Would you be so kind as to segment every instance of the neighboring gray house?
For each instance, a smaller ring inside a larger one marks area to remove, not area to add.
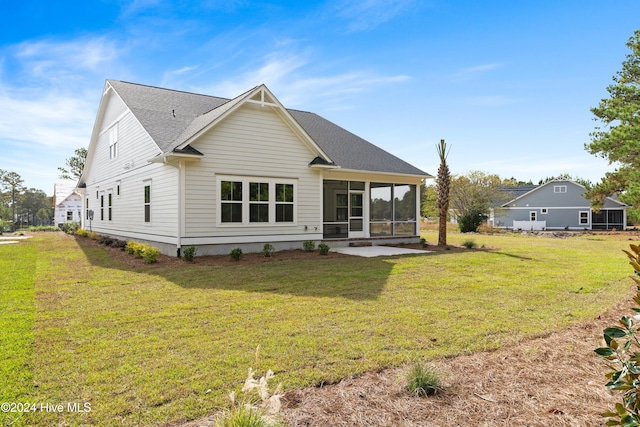
[[[538,186],[509,187],[504,190],[508,193],[509,201],[495,208],[489,221],[496,227],[518,230],[609,230],[613,229],[626,230],[626,210],[628,206],[612,197],[606,198],[602,209],[598,212],[593,211],[589,200],[584,197],[585,187],[573,181],[564,179],[557,179]]]
[[[107,79],[89,145],[85,167],[78,184],[84,195],[83,227],[87,229],[92,212],[91,227],[98,233],[119,238],[149,242],[170,255],[179,255],[183,246],[196,246],[199,254],[228,254],[231,249],[240,247],[245,251],[260,251],[265,243],[273,244],[277,249],[299,248],[304,240],[330,240],[329,246],[345,245],[357,240],[371,241],[375,244],[419,241],[419,185],[430,175],[314,113],[286,109],[263,84],[232,99],[221,98]]]

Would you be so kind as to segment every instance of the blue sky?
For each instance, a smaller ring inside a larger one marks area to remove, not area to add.
[[[329,0],[325,1],[163,0],[2,1],[0,21],[0,169],[18,172],[27,185],[52,193],[58,170],[77,147],[87,147],[105,79],[115,79],[231,98],[264,82],[285,106],[319,114],[435,176],[438,168],[436,144],[443,137],[451,147],[448,162],[454,175],[476,170],[533,182],[563,173],[597,182],[613,166],[583,150],[595,125],[590,110],[607,94],[606,89],[629,51],[625,43],[640,25],[640,2],[636,0],[491,1]]]

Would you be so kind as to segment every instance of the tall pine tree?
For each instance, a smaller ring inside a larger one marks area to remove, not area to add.
[[[591,199],[594,206],[598,207],[602,205],[604,198],[615,193],[620,194],[620,200],[633,206],[635,211],[640,210],[640,30],[636,30],[633,36],[628,40],[627,45],[631,51],[622,64],[622,68],[613,78],[614,83],[606,87],[610,98],[602,99],[597,107],[591,109],[594,119],[602,123],[602,127],[598,126],[590,135],[591,143],[585,145],[585,149],[594,155],[600,156],[617,165],[617,169],[613,172],[608,172],[594,188],[587,192],[586,196]]]

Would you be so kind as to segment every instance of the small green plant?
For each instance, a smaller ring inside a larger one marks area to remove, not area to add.
[[[79,224],[75,222],[68,222],[70,223],[66,223],[62,224],[61,230],[66,233],[69,234],[76,234],[76,233],[79,228]]]
[[[640,329],[640,323],[637,323],[640,310],[640,279],[633,277],[637,285],[637,293],[633,299],[637,306],[631,309],[637,314],[632,317],[624,315],[618,325],[604,329],[603,334],[606,347],[596,348],[595,352],[603,358],[612,370],[605,375],[609,380],[605,386],[609,389],[623,392],[622,403],[615,403],[615,411],[608,411],[602,414],[605,417],[609,418],[605,425],[618,425],[631,427],[640,425],[640,341],[637,334]],[[622,250],[627,254],[636,276],[640,276],[640,246],[631,244],[631,251]]]
[[[149,264],[157,262],[157,259],[160,253],[160,250],[150,245],[134,241],[128,241],[124,247],[124,248],[127,253],[132,254],[137,258],[141,258],[145,260],[145,262]]]
[[[476,244],[474,240],[468,239],[463,242],[462,245],[468,249],[472,249],[472,248],[476,247]]]
[[[265,243],[262,250],[262,253],[264,257],[271,257],[273,253],[275,250],[274,246],[268,243]]]
[[[315,250],[315,242],[312,240],[307,240],[303,242],[303,249],[307,252],[311,252]]]
[[[193,262],[195,259],[196,254],[197,250],[195,246],[189,246],[184,248],[183,247],[182,256],[183,260],[187,261],[188,262]]]
[[[318,246],[319,251],[320,255],[327,255],[330,249],[331,248],[327,245],[323,243],[320,243]]]
[[[232,250],[231,249],[230,255],[231,259],[235,261],[240,261],[244,255],[242,250],[240,248],[236,248]]]
[[[87,230],[80,228],[79,228],[75,234],[81,237],[87,237],[89,236],[89,232]]]
[[[420,243],[423,248],[424,248],[428,247],[428,244],[425,238],[420,238]]]
[[[409,391],[419,397],[432,396],[441,390],[441,375],[433,366],[417,361],[413,365],[407,374],[407,387]]]
[[[157,259],[160,253],[160,249],[147,245],[145,245],[145,247],[142,252],[142,257],[148,265],[157,262]]]

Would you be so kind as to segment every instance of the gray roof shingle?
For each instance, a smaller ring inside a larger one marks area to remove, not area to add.
[[[244,98],[248,91],[232,100],[216,97],[113,80],[107,80],[164,153],[172,151]],[[314,113],[295,110],[287,110],[303,129],[337,166],[345,169],[426,176],[430,175],[350,132]]]

